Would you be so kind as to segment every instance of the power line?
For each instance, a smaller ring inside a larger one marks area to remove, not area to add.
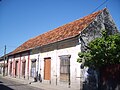
[[[8,49],[13,48],[17,48],[19,46],[16,46],[6,45]],[[4,46],[1,45],[0,47],[0,51],[4,51]]]
[[[106,3],[107,3],[108,0],[105,1],[93,10],[91,13],[95,12],[96,10]]]
[[[6,53],[10,53],[9,52],[14,50],[14,49],[18,47],[19,46],[15,46],[7,45],[9,46],[6,45],[4,46],[0,46],[0,57],[3,56],[4,56],[4,51],[6,50],[3,50],[7,47]]]

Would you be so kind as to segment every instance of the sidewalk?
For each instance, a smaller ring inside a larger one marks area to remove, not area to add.
[[[4,78],[18,82],[23,84],[27,84],[27,85],[35,87],[40,88],[44,90],[78,90],[80,89],[68,88],[67,86],[65,87],[57,85],[47,84],[42,83],[38,82],[33,82],[30,84],[31,81],[30,80],[26,80],[17,78],[13,78],[8,76],[2,77],[2,76],[0,77]]]

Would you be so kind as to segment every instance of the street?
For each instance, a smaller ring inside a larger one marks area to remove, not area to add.
[[[8,79],[2,78],[0,76],[0,90],[44,90],[42,89],[30,86],[28,84],[24,84],[13,81],[12,81]]]

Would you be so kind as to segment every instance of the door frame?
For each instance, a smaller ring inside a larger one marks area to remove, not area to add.
[[[50,84],[51,82],[51,57],[46,57],[48,58],[44,58],[44,80],[50,80]],[[50,71],[47,70],[48,68],[49,70]],[[48,75],[49,76],[46,75],[47,73]]]

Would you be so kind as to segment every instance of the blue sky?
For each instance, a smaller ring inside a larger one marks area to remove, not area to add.
[[[3,55],[4,51],[4,47],[6,44],[7,48],[7,53],[13,50],[29,39],[48,31],[73,21],[89,14],[95,10],[95,8],[96,8],[106,0],[2,0],[0,3],[0,56]],[[100,10],[106,7],[108,8],[117,26],[120,31],[120,0],[107,0],[107,2],[99,8],[96,10]]]

